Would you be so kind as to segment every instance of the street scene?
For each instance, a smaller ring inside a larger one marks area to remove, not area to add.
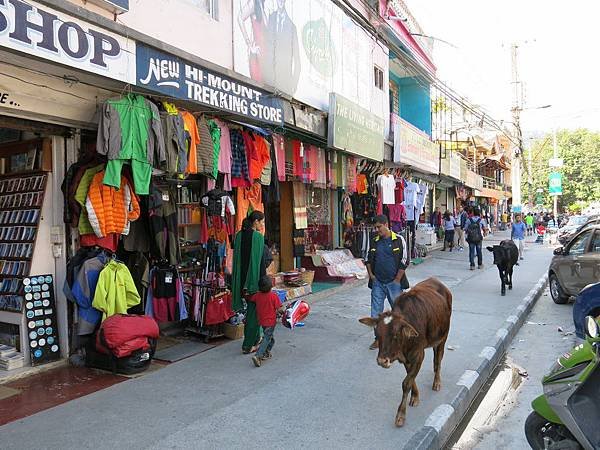
[[[207,449],[270,448],[453,450],[488,449],[600,449],[600,107],[600,91],[591,90],[598,67],[591,55],[600,7],[593,2],[501,2],[421,0],[0,0],[0,449]],[[577,41],[563,33],[565,22],[577,32]]]

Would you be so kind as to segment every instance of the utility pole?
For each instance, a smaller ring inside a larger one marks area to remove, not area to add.
[[[557,135],[556,128],[556,125],[553,129],[553,156],[555,160],[558,158]],[[553,198],[553,211],[555,219],[558,217],[558,213],[557,206],[558,195],[554,195]]]
[[[518,72],[518,45],[514,42],[511,46],[512,75],[513,93],[513,105],[511,109],[512,113],[513,121],[515,128],[515,135],[517,139],[517,147],[511,153],[512,192],[513,213],[520,213],[522,208],[521,201],[521,158],[523,146],[522,143],[522,133],[520,125],[520,113],[522,109],[522,87]]]

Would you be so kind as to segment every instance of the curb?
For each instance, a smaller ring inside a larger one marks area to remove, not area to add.
[[[421,429],[415,432],[403,448],[407,450],[426,450],[441,449],[460,422],[481,388],[490,376],[513,339],[523,324],[526,318],[546,287],[548,275],[544,274],[505,321],[503,325],[496,333],[489,346],[483,348],[474,367],[465,371],[456,384],[461,388],[450,403],[439,405],[430,415]]]

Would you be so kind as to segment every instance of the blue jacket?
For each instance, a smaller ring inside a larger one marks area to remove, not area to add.
[[[72,294],[78,306],[79,323],[78,324],[78,335],[92,334],[100,322],[103,314],[92,306],[94,296],[100,273],[106,264],[108,258],[103,253],[96,257],[86,260],[82,265],[74,281],[72,289]]]

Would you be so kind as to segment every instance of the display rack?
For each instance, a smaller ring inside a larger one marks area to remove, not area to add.
[[[0,175],[0,310],[21,313],[23,305],[23,278],[30,275],[31,263],[34,253],[47,179],[47,173],[30,171],[26,173],[4,175]]]

